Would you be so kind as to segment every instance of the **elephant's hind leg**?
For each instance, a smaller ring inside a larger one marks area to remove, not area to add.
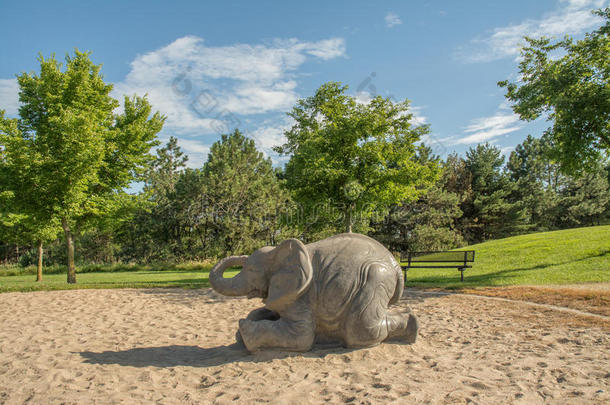
[[[419,326],[418,321],[415,315],[410,314],[406,316],[400,313],[389,312],[380,308],[369,310],[370,306],[359,316],[354,316],[347,319],[344,341],[348,347],[368,347],[376,345],[383,341],[389,340],[400,341],[407,343],[414,343],[418,333]]]
[[[367,347],[376,345],[388,339],[398,339],[412,344],[415,340],[418,327],[417,318],[413,315],[406,316],[400,313],[388,311],[388,304],[394,293],[394,283],[384,283],[386,274],[383,269],[373,268],[369,270],[367,283],[353,302],[345,322],[344,340],[347,347]]]
[[[386,340],[402,341],[406,343],[415,343],[419,329],[419,322],[416,316],[410,313],[408,317],[399,313],[388,313],[386,317],[386,321],[388,325],[388,335]]]

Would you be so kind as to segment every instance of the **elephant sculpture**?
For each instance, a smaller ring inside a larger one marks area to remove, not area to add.
[[[362,234],[341,234],[307,245],[296,239],[285,240],[276,247],[262,247],[249,256],[230,256],[218,262],[210,272],[209,279],[213,289],[224,295],[233,296],[261,297],[265,306],[253,311],[246,318],[239,321],[237,340],[242,342],[250,352],[265,349],[275,349],[293,351],[308,351],[315,342],[328,342],[337,341],[350,348],[370,347],[386,340],[397,340],[409,343],[415,342],[418,331],[418,322],[415,315],[388,311],[388,306],[397,302],[402,295],[404,282],[401,268],[391,253],[380,243]],[[233,266],[242,266],[242,270],[232,278],[223,278],[224,271]]]

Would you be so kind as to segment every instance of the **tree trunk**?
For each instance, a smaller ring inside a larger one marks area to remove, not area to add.
[[[43,253],[43,244],[42,240],[38,240],[38,253],[37,272],[37,276],[36,281],[38,282],[42,281],[42,273]]]
[[[74,248],[73,235],[68,223],[64,217],[62,220],[62,226],[64,230],[67,245],[68,263],[67,279],[67,283],[72,284],[76,284],[76,276],[74,260]]]
[[[352,233],[352,204],[348,204],[345,215],[345,224],[346,232],[348,233]]]

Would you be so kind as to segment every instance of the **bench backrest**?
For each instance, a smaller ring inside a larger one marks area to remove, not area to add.
[[[451,263],[456,262],[474,262],[475,252],[474,250],[468,250],[466,251],[419,251],[403,252],[401,255],[401,262],[406,262],[415,263],[420,262],[443,263],[447,262]]]

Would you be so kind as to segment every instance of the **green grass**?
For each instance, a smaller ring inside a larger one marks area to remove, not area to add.
[[[77,273],[105,272],[126,272],[149,271],[165,271],[169,270],[176,271],[208,271],[212,266],[212,262],[184,262],[182,263],[154,263],[146,264],[126,263],[104,264],[89,264],[77,266]],[[6,266],[0,265],[0,276],[8,276],[35,275],[37,270],[35,265],[28,266],[24,268],[16,265],[10,265]],[[44,267],[44,274],[66,274],[66,266],[54,265]]]
[[[467,247],[460,250],[476,250],[474,268],[465,270],[465,282],[459,282],[459,272],[455,269],[413,269],[409,271],[408,286],[452,288],[463,288],[493,286],[559,284],[597,282],[610,282],[610,226],[599,226],[525,235],[491,241]],[[78,269],[76,285],[67,285],[65,271],[58,268],[61,274],[44,274],[42,283],[35,282],[35,269],[0,268],[0,292],[15,291],[55,290],[82,288],[122,288],[167,287],[198,288],[209,287],[208,275],[211,265],[207,263],[184,263],[175,265],[169,264],[85,266]],[[226,274],[236,274],[235,270]]]
[[[457,269],[411,269],[408,273],[408,286],[455,288],[486,286],[527,285],[560,284],[598,282],[610,282],[610,226],[589,227],[531,234],[490,241],[457,250],[475,250],[476,254],[472,269],[468,269],[464,272],[465,282],[460,282]]]
[[[137,288],[170,287],[195,288],[210,287],[208,278],[210,265],[202,264],[198,266],[192,264],[182,265],[165,265],[164,270],[142,270],[118,271],[110,266],[110,271],[105,271],[77,273],[77,284],[66,284],[66,274],[43,274],[43,281],[39,283],[35,281],[35,275],[28,274],[0,276],[0,292],[20,291],[55,290],[101,288],[107,289],[112,288]],[[229,276],[236,274],[237,270],[230,270],[224,273]],[[154,265],[153,268],[158,269],[160,265]]]

